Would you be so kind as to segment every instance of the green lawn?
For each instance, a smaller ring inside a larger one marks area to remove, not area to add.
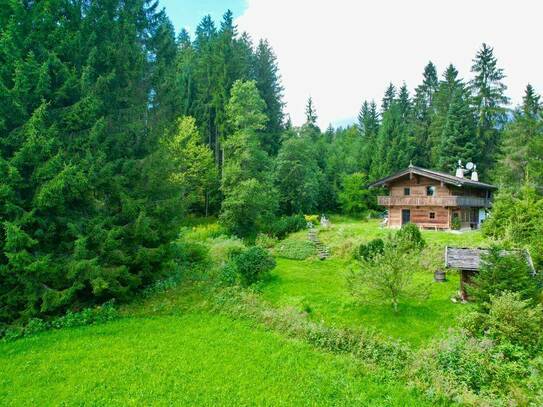
[[[242,321],[234,321],[225,317],[191,313],[178,316],[159,316],[151,318],[127,318],[101,325],[45,333],[10,343],[0,344],[0,404],[8,406],[49,405],[192,405],[211,406],[234,405],[280,405],[305,406],[328,405],[347,406],[356,405],[387,406],[426,405],[417,395],[396,383],[384,383],[377,377],[363,372],[353,359],[345,355],[334,355],[318,351],[305,344],[266,331]]]
[[[430,339],[446,332],[447,328],[453,325],[456,317],[466,309],[466,305],[452,303],[451,298],[459,289],[459,279],[457,274],[452,272],[448,273],[448,281],[444,283],[432,283],[430,299],[423,301],[410,301],[400,305],[400,312],[395,315],[390,306],[374,304],[370,305],[357,303],[349,292],[346,282],[346,275],[350,267],[357,267],[350,260],[352,251],[362,242],[366,242],[377,237],[385,237],[390,231],[379,227],[379,223],[375,220],[364,222],[341,217],[332,218],[333,226],[329,229],[319,231],[319,238],[331,248],[332,258],[324,261],[309,259],[302,261],[277,258],[277,267],[273,272],[271,281],[263,288],[263,297],[277,306],[293,306],[310,310],[312,318],[337,326],[362,327],[373,329],[392,337],[402,339],[416,346],[426,343]],[[423,235],[429,247],[422,255],[434,258],[426,259],[432,264],[441,266],[443,262],[443,249],[445,245],[468,246],[483,246],[488,244],[478,231],[459,233],[435,231],[424,231]],[[433,282],[433,274],[431,269],[416,276],[419,282]],[[292,238],[307,239],[306,231],[295,234]]]
[[[210,313],[198,305],[206,302],[205,294],[188,284],[122,307],[122,319],[101,325],[52,331],[8,343],[0,343],[0,405],[16,406],[39,405],[192,405],[215,406],[229,405],[386,406],[425,405],[425,400],[401,383],[384,380],[379,372],[366,370],[349,355],[331,354],[265,329],[247,320],[237,320]],[[320,239],[332,248],[332,258],[324,261],[313,259],[301,261],[278,258],[271,280],[262,285],[262,296],[274,306],[294,306],[309,312],[311,318],[331,325],[369,328],[418,346],[446,331],[466,306],[452,303],[450,298],[458,288],[458,277],[452,273],[444,284],[433,283],[431,298],[423,303],[412,301],[402,304],[397,315],[387,305],[361,305],[355,302],[347,289],[345,275],[352,265],[351,252],[359,243],[389,233],[379,227],[377,221],[363,222],[334,217],[332,229],[320,232]],[[486,243],[478,232],[459,234],[440,232],[423,232],[430,247],[425,253],[426,257],[441,256],[444,245],[480,246]],[[216,225],[210,224],[202,231],[196,228],[191,233],[205,236],[218,233]],[[420,281],[431,281],[434,275],[429,271],[416,275]],[[305,231],[292,235],[291,239],[308,239]]]

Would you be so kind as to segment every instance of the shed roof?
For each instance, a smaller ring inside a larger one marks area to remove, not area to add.
[[[482,248],[460,248],[447,246],[445,249],[445,267],[471,271],[479,271],[481,264],[481,257],[488,253],[488,249]],[[533,273],[535,273],[535,269],[530,255],[527,250],[516,250],[518,252],[521,252],[524,256]],[[506,254],[514,252],[515,250],[509,251],[504,250],[503,253]]]
[[[388,183],[409,174],[416,174],[443,182],[452,185],[459,187],[465,186],[482,189],[491,190],[497,189],[497,187],[493,185],[477,181],[474,181],[468,178],[461,178],[456,176],[441,172],[410,165],[408,168],[391,175],[378,180],[371,184],[370,183],[370,188],[384,186]]]

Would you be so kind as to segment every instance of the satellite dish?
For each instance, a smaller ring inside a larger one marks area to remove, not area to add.
[[[466,165],[466,169],[468,170],[472,170],[475,166],[472,162],[468,162]]]

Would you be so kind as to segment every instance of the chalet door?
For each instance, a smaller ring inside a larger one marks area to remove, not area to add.
[[[403,225],[410,222],[410,210],[408,209],[402,209],[402,225]]]

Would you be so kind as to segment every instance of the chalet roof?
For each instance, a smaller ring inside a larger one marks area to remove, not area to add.
[[[457,187],[469,187],[490,190],[494,190],[498,188],[493,185],[477,181],[474,181],[468,178],[461,178],[456,176],[441,172],[410,165],[409,167],[392,175],[383,178],[376,181],[368,186],[371,188],[382,186],[386,186],[386,184],[390,182],[410,174],[415,174],[440,181],[450,185],[453,185]]]
[[[445,267],[450,268],[454,268],[462,270],[477,271],[480,269],[482,256],[488,253],[488,249],[480,248],[466,248],[448,247],[445,248]],[[516,250],[521,252],[524,256],[533,273],[535,273],[535,269],[530,255],[527,250]],[[515,252],[513,251],[504,251],[502,252],[505,254]]]

